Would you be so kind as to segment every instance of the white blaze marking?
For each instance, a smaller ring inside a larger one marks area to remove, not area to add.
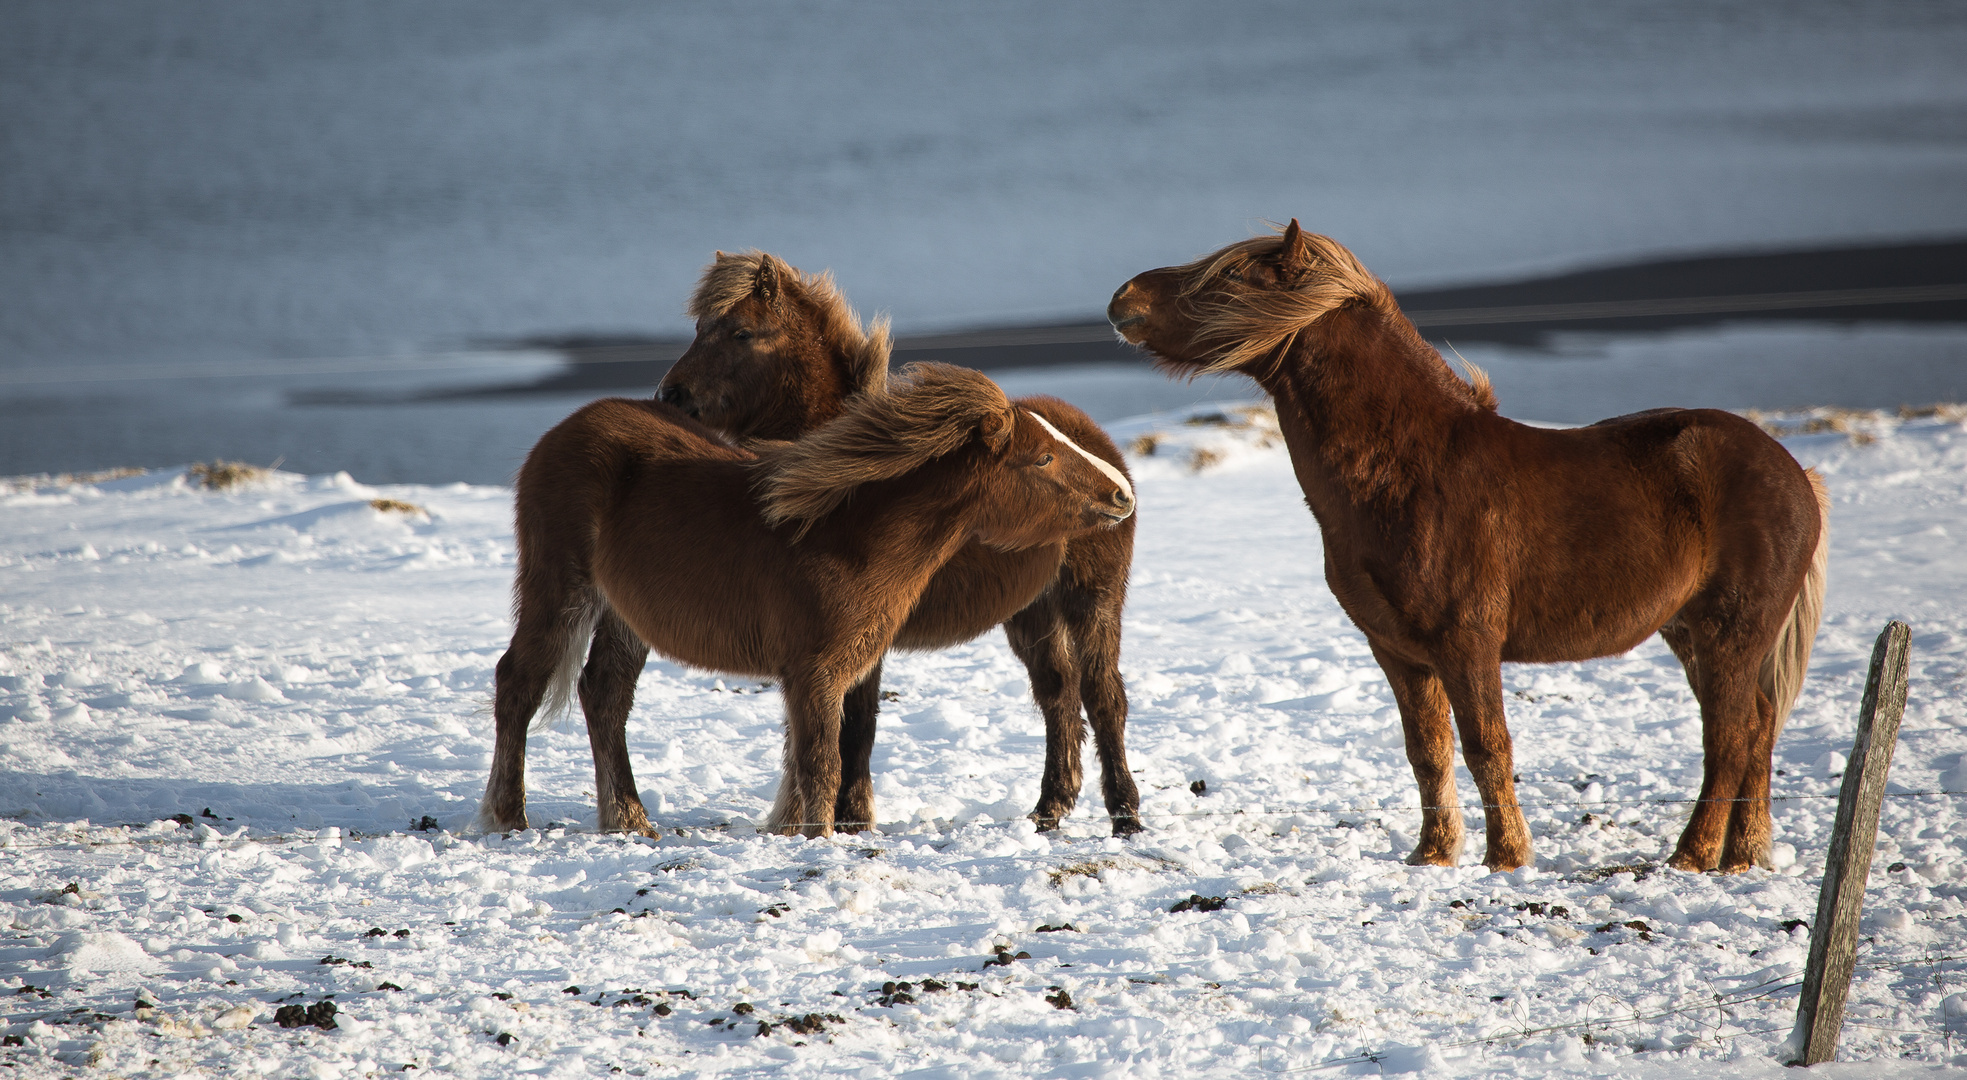
[[[1117,485],[1131,503],[1134,499],[1134,492],[1125,475],[1110,463],[1092,454],[1066,436],[1044,418],[1031,410],[1026,409],[1027,414],[1031,416],[1049,433],[1057,440],[1063,443],[1091,463]]]

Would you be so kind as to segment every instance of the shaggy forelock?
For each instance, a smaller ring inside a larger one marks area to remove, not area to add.
[[[906,366],[886,394],[858,396],[841,416],[760,461],[763,474],[758,482],[768,523],[800,522],[799,537],[816,521],[838,508],[861,484],[898,477],[967,444],[989,417],[1009,414],[1012,405],[994,381],[973,370],[943,364],[919,363]]]
[[[726,316],[753,293],[760,268],[769,265],[775,270],[784,295],[808,307],[818,319],[820,336],[848,359],[853,393],[879,393],[885,384],[892,347],[889,319],[881,315],[865,328],[827,271],[808,275],[771,254],[756,250],[735,254],[720,253],[704,271],[686,310],[691,320],[714,319]]]

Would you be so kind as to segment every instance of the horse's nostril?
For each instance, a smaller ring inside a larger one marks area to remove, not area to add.
[[[660,388],[658,397],[664,402],[681,408],[688,396],[687,391],[679,384],[671,384]]]
[[[1121,489],[1115,489],[1110,496],[1110,502],[1117,508],[1123,511],[1130,512],[1134,509],[1135,501],[1131,494]]]

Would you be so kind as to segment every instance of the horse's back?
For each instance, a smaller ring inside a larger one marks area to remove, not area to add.
[[[1472,500],[1486,513],[1479,536],[1467,540],[1507,567],[1509,628],[1503,659],[1515,661],[1574,660],[1624,651],[1645,638],[1692,600],[1719,585],[1742,586],[1748,579],[1800,575],[1814,547],[1817,523],[1815,498],[1803,470],[1780,444],[1739,415],[1711,409],[1655,409],[1568,429],[1532,428],[1499,419],[1494,456],[1484,456],[1487,488]]]
[[[674,407],[650,400],[609,398],[587,403],[545,433],[528,454],[515,483],[515,532],[519,555],[519,588],[525,589],[529,580],[561,590],[583,588],[592,582],[595,527],[628,479],[652,462],[718,461],[733,469],[752,455],[734,448]]]

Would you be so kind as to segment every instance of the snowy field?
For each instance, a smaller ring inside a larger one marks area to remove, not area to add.
[[[1036,836],[1027,822],[1043,762],[1042,724],[1000,634],[948,652],[894,657],[875,765],[882,829],[821,842],[755,834],[776,785],[781,702],[771,688],[652,662],[644,673],[629,738],[661,841],[595,834],[589,752],[577,723],[535,738],[530,761],[534,832],[488,837],[471,829],[489,758],[492,673],[508,632],[509,491],[480,485],[367,487],[344,475],[275,474],[226,493],[198,489],[181,469],[117,479],[0,483],[0,1076],[755,1075],[1174,1077],[1354,1073],[1778,1076],[1839,783],[1874,635],[1893,616],[1914,626],[1912,689],[1869,893],[1857,974],[1837,1075],[1923,1075],[1967,1066],[1967,800],[1924,792],[1967,788],[1967,566],[1954,535],[1967,531],[1967,432],[1958,420],[1870,415],[1786,443],[1828,476],[1835,501],[1829,610],[1803,697],[1776,754],[1778,869],[1725,877],[1660,869],[1699,782],[1700,730],[1682,674],[1658,642],[1601,662],[1504,671],[1537,866],[1511,874],[1403,866],[1419,817],[1389,690],[1322,582],[1315,526],[1261,417],[1211,425],[1167,414],[1115,426],[1133,444],[1143,517],[1125,633],[1132,750],[1151,831],[1129,842],[1110,840],[1095,784],[1061,833]]]

